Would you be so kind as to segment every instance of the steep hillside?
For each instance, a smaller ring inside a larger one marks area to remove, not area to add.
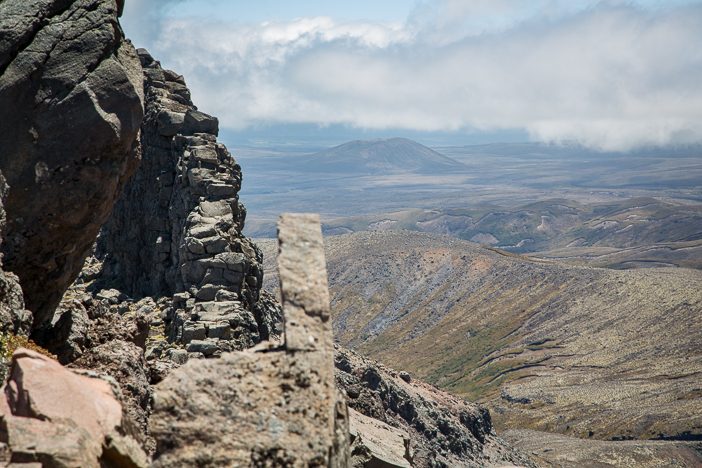
[[[344,344],[450,391],[489,404],[498,427],[532,428],[579,436],[606,439],[614,438],[699,437],[702,433],[701,389],[702,351],[698,345],[702,336],[702,273],[691,269],[666,269],[621,271],[561,265],[550,261],[530,259],[447,237],[406,232],[359,233],[327,238],[327,255],[337,340]]]

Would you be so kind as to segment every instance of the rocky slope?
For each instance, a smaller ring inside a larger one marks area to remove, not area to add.
[[[352,351],[337,346],[335,356],[337,386],[347,394],[349,407],[364,415],[404,431],[408,436],[412,466],[498,466],[510,463],[520,466],[532,466],[531,460],[510,448],[495,434],[489,413],[486,408],[449,394],[416,379],[406,372],[399,372],[388,368],[377,362],[363,358]]]
[[[18,113],[20,119],[2,118],[2,169],[10,188],[0,176],[0,225],[7,269],[19,275],[0,272],[0,307],[3,365],[18,339],[44,353],[21,348],[14,352],[0,402],[0,461],[51,466],[146,466],[152,456],[155,466],[349,466],[371,466],[391,453],[402,466],[470,466],[526,460],[495,436],[487,411],[416,382],[399,384],[393,372],[345,353],[338,384],[353,393],[357,412],[350,416],[334,379],[329,299],[319,221],[311,216],[290,218],[281,231],[281,266],[287,327],[284,341],[263,342],[279,335],[280,305],[262,292],[262,252],[241,233],[246,213],[238,198],[242,173],[235,159],[217,139],[218,121],[196,109],[182,77],[165,69],[144,50],[135,51],[124,38],[117,19],[124,3],[113,0],[39,0],[30,3],[0,0],[0,108]],[[402,447],[371,438],[370,427],[401,440]],[[15,335],[29,333],[48,351]],[[356,420],[352,434],[349,419]]]
[[[699,379],[702,372],[700,342],[702,296],[700,271],[673,269],[619,271],[567,266],[515,256],[447,237],[405,232],[375,232],[325,238],[337,341],[450,391],[487,403],[499,428],[533,428],[589,438],[615,438],[698,437],[702,432]]]
[[[135,169],[139,156],[137,136],[143,115],[143,93],[141,67],[133,47],[124,37],[118,22],[118,1],[70,0],[3,0],[0,6],[0,168],[10,188],[6,199],[7,227],[3,248],[6,268],[17,274],[25,294],[26,307],[34,313],[34,336],[48,328],[55,308],[64,292],[77,276],[99,229],[108,216],[123,184]]]
[[[666,267],[677,267],[702,269],[702,240],[680,242],[664,242],[623,248],[601,247],[572,247],[560,248],[542,252],[529,253],[530,256],[555,260],[562,263],[619,269]]]

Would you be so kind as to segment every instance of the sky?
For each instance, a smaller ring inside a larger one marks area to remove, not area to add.
[[[453,142],[528,140],[555,143],[578,143],[594,149],[622,151],[648,146],[702,144],[702,0],[353,0],[127,0],[121,25],[137,47],[146,47],[164,66],[184,75],[198,108],[219,118],[221,128],[233,135],[269,136],[284,129],[318,138],[325,134],[389,136],[422,135]]]

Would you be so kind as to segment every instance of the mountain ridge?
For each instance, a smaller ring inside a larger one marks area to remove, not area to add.
[[[291,155],[287,156],[275,155],[253,158],[249,158],[249,162],[255,162],[254,167],[271,171],[288,171],[307,175],[314,174],[321,176],[339,176],[350,177],[401,174],[431,175],[466,170],[466,165],[417,142],[406,138],[395,137],[369,140],[354,140],[313,153]]]
[[[396,138],[365,140],[355,140],[312,154],[309,158],[316,171],[385,173],[390,172],[415,172],[434,173],[465,168],[463,164],[410,139],[396,137]]]

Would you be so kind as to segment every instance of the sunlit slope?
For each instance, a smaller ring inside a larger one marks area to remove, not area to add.
[[[449,237],[401,231],[362,233],[327,238],[327,255],[336,337],[341,343],[458,394],[489,403],[498,426],[535,428],[594,438],[680,436],[702,432],[702,271],[683,269],[665,269],[620,271],[561,265],[557,263],[527,259]]]

